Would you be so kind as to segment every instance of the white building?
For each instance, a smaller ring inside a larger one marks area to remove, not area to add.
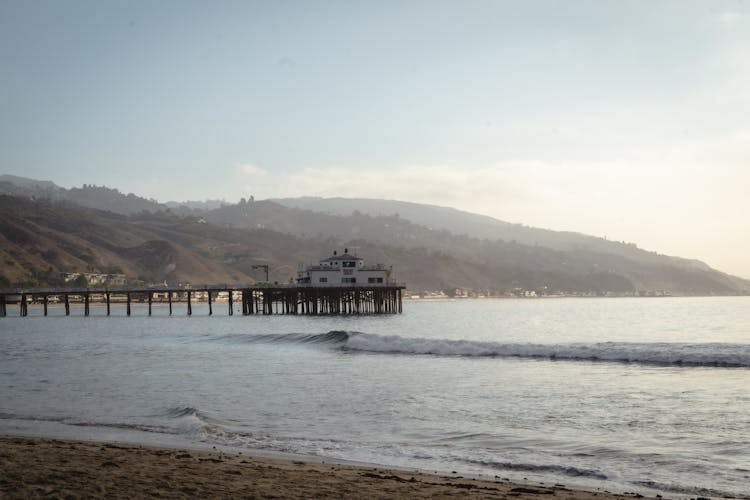
[[[61,275],[65,283],[71,283],[83,275],[86,280],[86,284],[92,286],[110,285],[119,286],[125,285],[126,281],[126,276],[122,274],[86,273],[70,272],[63,272]]]
[[[319,265],[314,265],[299,269],[296,282],[300,285],[323,286],[329,285],[338,286],[353,286],[357,285],[372,286],[381,286],[389,284],[390,270],[381,264],[366,266],[363,259],[351,254],[345,249],[343,254],[339,255],[334,251],[333,256],[320,261]]]

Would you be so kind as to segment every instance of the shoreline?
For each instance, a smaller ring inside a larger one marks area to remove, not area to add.
[[[332,498],[432,498],[437,497],[537,499],[541,498],[599,500],[643,498],[639,493],[616,493],[570,489],[561,484],[551,486],[519,483],[498,479],[494,481],[472,477],[449,476],[371,465],[357,465],[315,457],[276,458],[250,452],[245,454],[222,451],[163,447],[121,443],[0,435],[0,497],[24,498],[41,496],[68,497],[109,497],[114,498],[152,496],[175,498],[200,497],[221,497]]]

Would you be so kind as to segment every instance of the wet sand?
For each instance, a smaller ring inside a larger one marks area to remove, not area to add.
[[[89,498],[93,497],[134,498],[153,496],[172,498],[216,497],[271,498],[449,498],[579,499],[598,500],[623,499],[639,497],[635,494],[616,494],[570,490],[559,484],[553,487],[515,484],[505,481],[494,482],[462,477],[449,477],[398,470],[309,461],[272,459],[261,457],[191,450],[181,450],[124,444],[84,442],[7,436],[0,438],[0,498]]]

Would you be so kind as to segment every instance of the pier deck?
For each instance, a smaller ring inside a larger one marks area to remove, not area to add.
[[[177,287],[119,288],[77,288],[0,290],[0,317],[8,316],[9,307],[17,303],[19,316],[27,316],[29,307],[42,307],[46,317],[49,304],[56,303],[64,304],[66,317],[71,314],[71,304],[82,305],[84,316],[89,316],[91,304],[106,304],[106,316],[110,315],[113,307],[124,307],[127,316],[131,315],[133,302],[148,303],[148,315],[152,315],[152,304],[157,303],[168,304],[171,316],[173,302],[183,302],[187,304],[187,315],[192,315],[193,304],[205,302],[208,306],[208,314],[212,316],[216,303],[226,301],[228,315],[233,315],[235,302],[241,303],[242,315],[300,314],[305,315],[331,315],[396,314],[402,312],[402,295],[405,285],[396,283],[381,285],[314,286],[296,285],[209,285]]]

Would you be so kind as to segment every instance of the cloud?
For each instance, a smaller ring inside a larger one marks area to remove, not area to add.
[[[738,23],[742,17],[740,13],[732,11],[725,11],[720,13],[714,14],[710,17],[711,21],[721,26],[726,27],[730,27]]]
[[[268,175],[254,179],[252,187],[258,197],[285,197],[306,196],[393,199],[449,206],[491,215],[502,219],[559,228],[574,229],[584,220],[598,220],[603,224],[626,216],[636,219],[649,210],[658,213],[685,211],[681,199],[696,200],[711,195],[700,188],[710,185],[719,190],[718,181],[738,175],[733,166],[701,165],[691,162],[680,153],[670,157],[647,160],[627,159],[590,163],[559,163],[536,161],[517,161],[501,162],[485,167],[468,167],[452,165],[415,165],[396,168],[359,168],[339,166],[308,168],[275,176]],[[249,176],[266,171],[254,166],[249,171]],[[701,155],[707,155],[715,148],[704,145]],[[730,138],[740,143],[746,136],[742,134]],[[719,172],[726,172],[725,176],[716,177]]]
[[[238,171],[242,176],[247,177],[265,176],[268,172],[264,169],[255,165],[251,164],[243,164],[238,167]]]

